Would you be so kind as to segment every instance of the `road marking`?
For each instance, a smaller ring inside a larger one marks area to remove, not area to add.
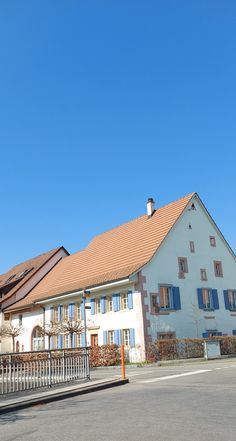
[[[140,383],[149,383],[162,381],[177,378],[187,376],[195,375],[204,373],[212,371],[212,369],[204,369],[206,370],[201,370],[193,371],[185,373],[172,375],[165,376],[152,379],[144,380],[140,381]]]
[[[218,367],[216,368],[215,369],[215,370],[219,370],[223,369]]]

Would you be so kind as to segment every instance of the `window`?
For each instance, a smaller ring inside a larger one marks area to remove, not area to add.
[[[198,300],[199,308],[205,310],[214,310],[219,309],[219,307],[218,294],[216,289],[206,288],[198,288],[197,293],[198,291]]]
[[[66,333],[63,337],[63,346],[64,348],[68,348],[69,346],[69,335],[67,334]]]
[[[79,303],[78,302],[75,306],[75,320],[81,320],[81,304]]]
[[[215,276],[218,277],[223,277],[223,273],[222,264],[220,261],[214,261],[214,266]]]
[[[160,285],[159,288],[159,293],[158,297],[159,297],[158,305],[161,310],[177,310],[181,309],[180,294],[179,288],[168,285]]]
[[[220,332],[215,329],[213,330],[205,330],[207,331],[202,334],[203,338],[205,338],[217,336],[222,336],[222,332]]]
[[[217,246],[216,245],[216,240],[214,236],[210,236],[210,245],[213,247]]]
[[[176,338],[176,336],[175,332],[160,332],[162,333],[158,333],[157,336],[158,339],[172,339]]]
[[[58,315],[58,308],[56,305],[54,308],[54,321],[57,322],[59,318]]]
[[[201,279],[203,281],[207,281],[207,274],[206,269],[200,269]]]
[[[98,299],[95,299],[95,314],[97,314],[101,312],[101,307],[100,298],[96,298]]]
[[[63,319],[66,321],[68,321],[68,305],[64,305],[63,312]]]
[[[129,329],[124,329],[122,330],[123,342],[125,346],[129,346],[130,342],[130,334]]]
[[[7,279],[5,283],[9,282],[17,275],[15,274],[12,275]]]
[[[109,312],[113,311],[113,303],[112,296],[108,296],[107,299],[107,311]]]
[[[32,333],[32,350],[34,351],[43,350],[44,348],[44,337],[41,330],[39,326],[35,327]]]
[[[188,271],[187,258],[183,257],[179,257],[178,260],[179,274],[179,278],[183,278],[185,277],[185,273],[188,273]]]
[[[19,317],[19,326],[22,326],[22,314],[20,314]]]
[[[189,242],[191,254],[192,253],[196,252],[195,251],[195,246],[193,241],[191,241]]]
[[[75,347],[81,347],[82,345],[82,337],[80,332],[79,334],[75,334]]]
[[[123,310],[128,309],[128,293],[126,292],[127,293],[122,293],[121,296],[121,309]]]
[[[108,331],[108,344],[110,345],[114,344],[114,331],[112,330],[113,331]]]
[[[203,301],[204,309],[214,309],[212,293],[213,292],[209,289],[203,289]]]
[[[159,297],[159,304],[161,309],[173,309],[173,303],[172,292],[171,287],[169,287],[161,286],[159,292],[160,290]]]
[[[157,314],[159,310],[158,300],[158,296],[155,294],[151,294],[151,313],[153,314]]]
[[[225,292],[224,290],[224,295],[225,305],[226,309],[231,310],[236,310],[236,290],[226,290]]]

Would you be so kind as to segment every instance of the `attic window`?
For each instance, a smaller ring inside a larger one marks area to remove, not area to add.
[[[25,276],[34,269],[33,268],[33,267],[29,269],[27,269],[23,271],[17,275],[17,278],[20,278]]]
[[[11,275],[7,280],[6,283],[12,280],[16,275],[17,274],[15,274]]]

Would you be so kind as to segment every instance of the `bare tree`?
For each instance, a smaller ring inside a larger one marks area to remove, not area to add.
[[[41,334],[44,336],[48,337],[48,347],[50,350],[50,338],[59,334],[61,330],[61,323],[57,322],[49,321],[51,322],[46,323],[42,326],[39,326]]]
[[[73,335],[76,334],[81,334],[82,331],[84,327],[81,320],[69,320],[61,323],[60,328],[60,329],[62,333],[70,335],[70,346],[72,349],[73,343]]]
[[[12,343],[13,353],[15,350],[15,338],[24,333],[24,329],[23,327],[19,325],[15,325],[11,322],[4,324],[0,327],[0,336],[5,337],[11,337],[12,341]]]

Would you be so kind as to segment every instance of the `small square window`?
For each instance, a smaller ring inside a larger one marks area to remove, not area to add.
[[[222,264],[220,261],[214,261],[214,265],[215,275],[217,277],[223,277],[223,273]]]
[[[210,236],[210,245],[213,247],[217,246],[216,245],[216,240],[214,236]]]
[[[189,242],[190,246],[190,250],[192,254],[193,253],[195,252],[195,246],[193,241],[191,241]]]
[[[200,269],[201,279],[203,281],[207,281],[207,274],[206,269]]]
[[[180,257],[178,258],[179,274],[179,278],[183,278],[185,277],[185,273],[188,273],[188,271],[187,258],[185,257]]]

